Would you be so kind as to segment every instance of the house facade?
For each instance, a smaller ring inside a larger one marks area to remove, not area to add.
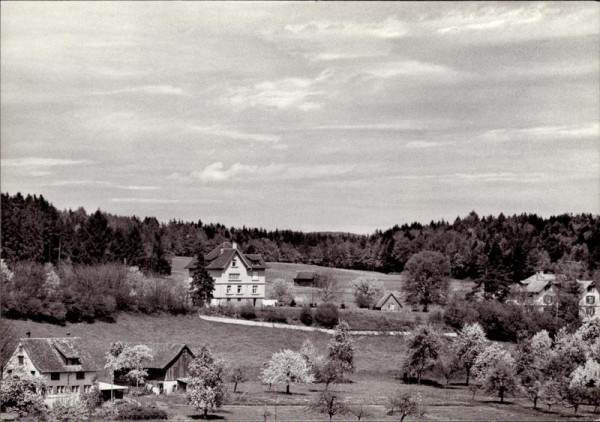
[[[261,255],[253,254],[243,254],[236,243],[224,242],[209,253],[204,256],[206,268],[215,282],[211,305],[224,305],[228,304],[237,305],[250,304],[254,306],[261,305],[266,293],[265,271],[266,265]],[[185,268],[189,270],[189,277],[192,278],[196,270],[198,261],[194,258]]]
[[[536,308],[541,311],[557,306],[557,295],[559,294],[561,287],[554,274],[547,274],[539,272],[521,282],[516,295],[519,298],[515,301],[530,307]],[[595,282],[590,280],[576,280],[580,287],[581,293],[579,304],[579,311],[582,319],[591,317],[596,318],[600,317],[600,292]]]
[[[45,378],[48,388],[47,398],[51,401],[62,396],[90,391],[101,369],[88,353],[82,350],[79,338],[73,337],[63,338],[21,338],[15,350],[9,359],[2,376],[8,377],[18,368],[32,375]]]
[[[402,307],[400,300],[400,295],[396,292],[385,293],[382,298],[380,298],[373,308],[375,310],[387,311],[396,312],[401,311]]]

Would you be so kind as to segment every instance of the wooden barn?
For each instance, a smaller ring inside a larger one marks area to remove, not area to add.
[[[145,344],[151,349],[153,356],[152,361],[143,362],[143,368],[148,372],[147,384],[151,385],[152,391],[156,394],[170,394],[176,391],[187,383],[188,371],[188,367],[195,356],[189,347],[184,344],[160,343]],[[127,344],[130,346],[137,344]]]
[[[305,271],[298,271],[295,277],[294,278],[294,283],[299,286],[313,286],[316,281],[317,277],[317,276],[315,272]]]
[[[389,292],[384,295],[377,303],[374,307],[373,310],[390,311],[394,311],[398,312],[402,309],[402,305],[400,301],[400,295],[396,292]]]

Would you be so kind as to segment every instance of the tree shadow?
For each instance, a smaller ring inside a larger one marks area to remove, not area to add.
[[[198,414],[188,415],[187,417],[194,420],[227,420],[227,417],[219,414],[213,414],[209,413],[205,419],[204,414]],[[230,411],[224,410],[219,410],[219,413],[231,413]]]

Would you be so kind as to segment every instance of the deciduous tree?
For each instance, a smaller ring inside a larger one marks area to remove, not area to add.
[[[371,308],[382,294],[383,290],[383,283],[377,280],[373,280],[362,278],[356,281],[355,281],[353,285],[355,301],[356,305],[360,308]]]
[[[284,350],[273,354],[271,359],[263,370],[261,378],[264,383],[271,384],[281,383],[286,385],[286,394],[290,394],[290,384],[295,383],[313,383],[314,377],[310,372],[306,362],[300,353],[289,350]]]
[[[510,353],[496,344],[493,344],[488,346],[480,353],[475,362],[473,370],[477,382],[481,383],[483,389],[489,392],[498,394],[502,404],[506,395],[513,393],[517,388],[515,360]]]
[[[328,344],[328,353],[329,359],[339,362],[340,366],[344,372],[354,372],[354,345],[349,333],[349,325],[344,321],[340,321],[335,330],[334,336]]]
[[[436,303],[441,304],[445,302],[447,296],[449,284],[450,266],[450,261],[442,253],[431,251],[422,251],[412,256],[406,264],[404,273],[405,277],[403,286],[406,296],[406,301],[411,304],[419,304],[423,306],[423,311],[427,311],[430,304]]]
[[[487,342],[484,331],[480,324],[476,323],[465,325],[459,332],[455,342],[456,346],[455,350],[460,364],[464,367],[466,374],[466,385],[468,386],[472,369],[478,356],[484,349]]]
[[[216,408],[220,408],[226,395],[226,388],[224,380],[224,364],[219,360],[214,358],[210,350],[204,346],[200,351],[197,357],[189,364],[189,381],[187,389],[187,393],[188,403],[198,409],[202,409],[205,420],[208,415],[208,411]]]
[[[407,354],[404,363],[404,369],[411,374],[415,374],[417,378],[417,383],[420,383],[422,376],[426,370],[433,368],[439,355],[441,345],[441,341],[437,332],[430,325],[423,325],[414,330],[413,334],[409,337]]]

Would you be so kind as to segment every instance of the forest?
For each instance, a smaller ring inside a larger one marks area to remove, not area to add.
[[[209,251],[224,240],[236,241],[245,252],[262,254],[266,261],[283,262],[299,262],[332,267],[390,272],[401,272],[411,255],[423,250],[439,251],[450,258],[453,278],[478,280],[484,276],[511,283],[526,278],[538,270],[552,271],[563,262],[579,262],[582,269],[581,277],[591,277],[600,264],[600,216],[589,214],[565,214],[543,218],[533,214],[487,216],[481,217],[474,211],[451,223],[443,220],[426,224],[415,223],[398,225],[384,231],[379,230],[369,235],[345,233],[306,233],[288,230],[266,230],[262,228],[226,227],[221,224],[173,220],[163,223],[152,217],[118,216],[97,210],[91,213],[81,208],[74,210],[59,210],[42,196],[3,193],[1,197],[2,257],[7,262],[27,261],[57,264],[64,262],[89,265],[116,262],[124,262],[160,274],[169,274],[171,256],[193,256],[200,250]]]

